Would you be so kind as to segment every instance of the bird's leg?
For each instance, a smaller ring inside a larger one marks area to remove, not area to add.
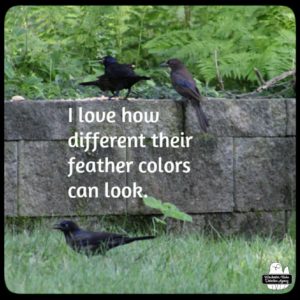
[[[119,92],[121,91],[117,90],[114,94],[114,97],[119,97]]]
[[[118,97],[119,95],[119,90],[117,90],[117,91],[113,93],[113,95],[109,97],[109,99],[110,101],[112,97]]]
[[[125,101],[127,99],[131,91],[131,88],[129,88],[127,93],[124,99]]]
[[[102,97],[107,97],[108,99],[109,101],[111,97],[111,96],[108,95],[108,92],[105,92],[105,90],[101,96]]]

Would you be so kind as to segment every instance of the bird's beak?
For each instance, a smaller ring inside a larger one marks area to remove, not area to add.
[[[104,58],[100,58],[99,61],[102,65],[104,61]]]
[[[61,226],[58,222],[58,224],[56,224],[51,228],[59,230],[63,228]]]
[[[162,64],[161,62],[160,67],[168,67],[169,65],[165,62],[163,63]]]

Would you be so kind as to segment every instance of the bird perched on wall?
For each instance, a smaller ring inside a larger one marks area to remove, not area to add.
[[[128,237],[124,235],[112,233],[104,232],[95,232],[83,230],[75,223],[72,221],[64,220],[57,224],[55,224],[53,228],[59,230],[63,232],[67,243],[71,248],[77,252],[86,254],[87,255],[105,254],[109,249],[122,245],[130,243],[134,241],[141,240],[151,239],[155,238],[154,236],[132,237]]]
[[[176,59],[171,59],[166,62],[161,64],[160,66],[165,67],[170,67],[171,71],[171,81],[174,88],[181,96],[190,100],[196,112],[200,127],[201,127],[204,132],[207,132],[207,128],[209,125],[208,120],[201,107],[202,97],[191,74],[180,60]]]
[[[113,95],[108,98],[111,99],[111,97],[115,96],[114,92],[116,92],[115,85],[111,83],[108,76],[104,74],[102,75],[97,77],[98,79],[94,81],[85,82],[79,83],[80,85],[85,86],[97,86],[102,92],[110,91]],[[135,65],[133,64],[126,64],[127,67],[132,69],[132,71],[135,67]],[[100,60],[101,64],[103,61],[104,60]],[[114,59],[113,57],[112,59]]]
[[[114,58],[110,56],[105,56],[102,60],[105,70],[105,74],[114,88],[116,92],[114,93],[115,97],[119,95],[119,91],[123,89],[128,89],[127,93],[124,99],[128,97],[131,91],[132,86],[138,82],[142,80],[148,80],[152,78],[138,75],[134,72],[132,64],[121,64]]]
[[[120,90],[124,89],[128,90],[127,94],[124,99],[128,97],[131,91],[131,87],[136,83],[142,80],[147,80],[152,79],[149,77],[136,75],[134,71],[135,65],[133,64],[119,64],[117,60],[113,57],[109,56],[105,56],[105,57],[99,61],[104,65],[105,69],[105,74],[99,76],[97,80],[88,82],[83,82],[79,85],[88,86],[96,86],[103,91],[110,91],[113,95],[109,97],[109,99],[112,97],[118,97]]]
[[[94,81],[84,82],[80,83],[80,85],[85,86],[96,86],[101,89],[100,90],[104,92],[109,91],[114,94],[115,90],[116,91],[114,87],[111,83],[109,79],[106,75],[103,74],[103,75],[97,77],[98,79]],[[112,96],[109,98],[110,99]]]

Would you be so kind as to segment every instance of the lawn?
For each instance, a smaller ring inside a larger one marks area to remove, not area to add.
[[[16,293],[274,293],[284,293],[290,290],[293,285],[282,291],[271,291],[262,282],[262,274],[268,274],[270,264],[274,262],[280,262],[283,267],[287,266],[295,281],[295,240],[288,234],[282,241],[271,238],[254,237],[247,239],[241,236],[219,238],[217,239],[202,233],[178,234],[161,234],[154,240],[140,241],[110,250],[105,256],[86,257],[73,251],[66,246],[63,236],[60,232],[49,230],[49,226],[42,223],[30,230],[26,229],[16,230],[8,224],[5,229],[5,281],[9,290]],[[135,232],[133,236],[143,234]]]

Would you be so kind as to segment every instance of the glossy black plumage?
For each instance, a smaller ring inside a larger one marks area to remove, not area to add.
[[[88,82],[84,82],[80,83],[80,85],[85,86],[97,86],[100,90],[104,92],[109,91],[114,94],[114,93],[116,90],[112,84],[111,83],[109,79],[106,75],[100,75],[97,80]]]
[[[128,97],[131,91],[132,86],[136,83],[142,80],[148,80],[152,78],[135,74],[134,70],[135,66],[132,64],[119,64],[116,58],[109,56],[107,56],[99,61],[104,65],[105,71],[103,75],[99,76],[97,80],[88,82],[83,82],[79,85],[88,86],[96,86],[103,91],[110,91],[113,95],[108,98],[120,96],[119,95],[120,90],[127,89],[128,91],[124,99]]]
[[[132,237],[128,237],[124,235],[112,233],[104,232],[96,232],[88,231],[80,229],[76,223],[72,221],[65,220],[53,226],[53,228],[59,230],[63,232],[67,243],[71,248],[77,252],[83,253],[87,255],[103,254],[110,249],[118,246],[123,245],[139,240],[151,239],[155,238],[154,236]]]
[[[201,95],[191,74],[180,60],[176,59],[171,59],[166,62],[160,65],[166,67],[170,67],[171,71],[171,81],[174,88],[181,96],[190,100],[196,112],[200,127],[201,127],[204,132],[207,132],[207,128],[209,125],[208,120],[205,114],[202,109],[201,104],[203,100]]]
[[[115,95],[119,96],[119,91],[124,89],[128,90],[126,95],[124,99],[128,97],[131,91],[132,86],[138,82],[142,80],[147,80],[151,79],[150,77],[137,75],[130,64],[122,64],[118,63],[116,59],[110,56],[104,57],[102,62],[105,68],[105,76],[107,76],[110,82],[116,91]]]

